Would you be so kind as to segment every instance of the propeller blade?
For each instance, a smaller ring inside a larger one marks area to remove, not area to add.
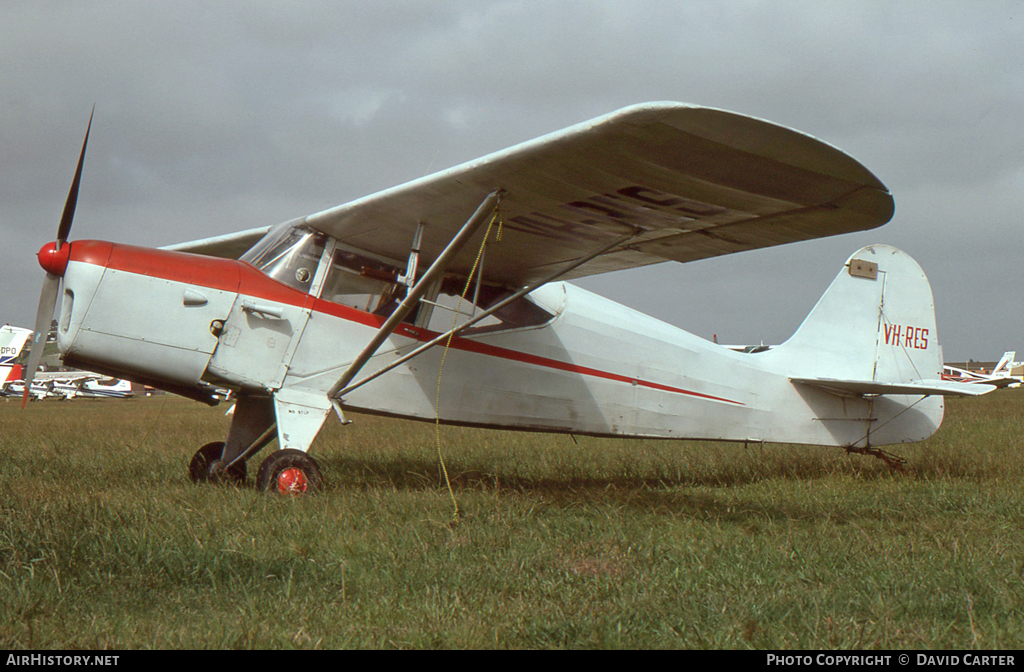
[[[21,407],[24,408],[31,393],[31,386],[42,358],[58,296],[61,276],[47,272],[38,304],[33,341],[30,351],[24,383],[25,387]],[[76,207],[85,155],[95,108],[94,104],[91,113],[72,185],[68,195],[56,237],[55,249],[58,250],[66,243],[72,224]]]
[[[27,372],[24,381],[25,387],[21,406],[23,410],[31,392],[31,385],[42,357],[52,320],[60,283],[60,276],[47,273],[44,282],[39,302],[35,325],[35,332],[26,368]]]
[[[93,106],[77,166],[73,182],[67,198],[65,206],[59,226],[56,239],[58,250],[65,243],[69,235],[76,207],[81,177],[89,134],[93,117],[95,106]]]

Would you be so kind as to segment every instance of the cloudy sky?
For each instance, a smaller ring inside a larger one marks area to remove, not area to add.
[[[271,224],[321,210],[637,102],[672,100],[728,109],[790,126],[834,144],[862,162],[892,190],[897,205],[893,222],[873,231],[687,264],[670,263],[582,280],[579,284],[707,338],[730,343],[780,343],[795,330],[851,252],[868,243],[890,243],[915,256],[931,279],[946,360],[997,359],[1004,350],[1024,348],[1024,1],[987,1],[618,1],[262,2],[73,2],[5,0],[0,10],[0,321],[31,327],[43,277],[34,253],[55,234],[91,106],[97,107],[72,238],[93,238],[156,246]]]

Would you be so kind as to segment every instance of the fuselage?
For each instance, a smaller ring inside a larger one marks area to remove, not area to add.
[[[909,411],[901,398],[846,398],[790,382],[801,356],[783,346],[754,354],[733,351],[567,283],[553,283],[531,293],[533,316],[525,326],[493,327],[453,338],[447,351],[439,345],[342,397],[343,407],[401,417],[480,426],[599,435],[786,442],[852,446],[866,443],[869,425]],[[216,388],[230,388],[241,394],[270,395],[285,388],[325,394],[385,321],[383,315],[314,296],[265,275],[248,263],[95,241],[73,242],[64,280],[57,342],[67,364],[144,383],[213,403]],[[439,334],[435,324],[402,324],[362,370],[368,375]],[[910,439],[902,429],[897,441],[926,439],[941,422],[941,404],[936,418],[934,405],[915,406],[921,422]],[[872,435],[872,444],[887,443],[884,428]]]

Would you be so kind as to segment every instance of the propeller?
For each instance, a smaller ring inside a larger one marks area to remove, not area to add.
[[[66,267],[70,251],[67,241],[71,228],[76,207],[84,160],[95,107],[93,106],[73,181],[64,207],[55,242],[44,245],[38,254],[39,262],[47,272],[44,281],[38,305],[35,323],[35,331],[26,368],[25,385],[21,407],[24,408],[30,395],[31,385],[41,361],[57,300],[61,278]]]

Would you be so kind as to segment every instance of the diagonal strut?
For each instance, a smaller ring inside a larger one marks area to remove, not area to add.
[[[459,326],[441,334],[372,374],[351,385],[336,385],[328,395],[336,399],[384,374],[409,360],[465,330],[516,300],[557,279],[596,257],[638,235],[641,231],[633,231],[591,252],[565,267],[559,269],[537,282],[523,288]]]
[[[450,262],[495,209],[502,193],[502,189],[497,189],[488,195],[426,272],[410,290],[398,308],[391,314],[372,339],[328,392],[328,397],[335,398],[338,394],[356,375],[391,334],[418,303],[432,283],[442,275]]]

